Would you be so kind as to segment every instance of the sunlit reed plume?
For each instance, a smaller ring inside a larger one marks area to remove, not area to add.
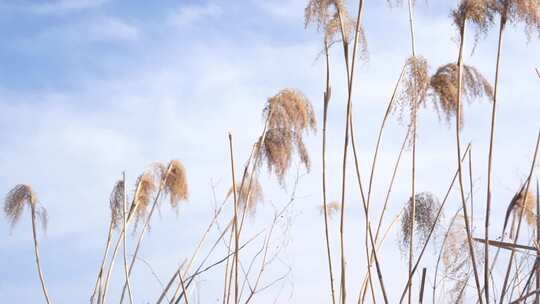
[[[510,23],[524,23],[525,27],[525,33],[529,39],[536,32],[540,38],[540,0],[494,0],[492,6],[499,15]]]
[[[355,37],[356,23],[356,19],[350,15],[345,3],[340,0],[310,0],[305,10],[305,24],[306,28],[310,23],[316,24],[317,29],[324,31],[324,38],[327,45],[330,46],[339,41],[344,37],[346,42],[350,42]],[[360,50],[359,54],[361,59],[366,60],[368,59],[368,54],[367,41],[362,25],[358,29],[358,39]]]
[[[334,201],[329,203],[328,203],[326,207],[327,216],[330,218],[332,218],[335,214],[339,214],[339,213],[341,209],[341,203],[337,202],[338,201]],[[324,207],[322,204],[320,207],[320,214],[323,215],[324,213]]]
[[[515,215],[519,217],[523,208],[523,215],[526,220],[528,225],[533,228],[536,228],[536,197],[535,193],[531,191],[527,192],[526,193],[524,188],[523,190],[515,194],[513,201],[512,209]]]
[[[266,162],[269,171],[274,173],[282,184],[284,183],[284,178],[291,163],[292,157],[294,152],[298,153],[300,160],[309,171],[310,167],[310,159],[302,137],[310,131],[316,131],[316,118],[311,104],[307,98],[299,91],[294,89],[284,89],[274,96],[268,99],[267,103],[263,111],[263,115],[267,121],[268,129],[264,137],[264,141],[261,145],[261,138],[257,144],[259,153],[261,153],[262,160]]]
[[[110,200],[111,218],[113,229],[117,228],[122,222],[123,217],[124,189],[125,187],[123,179],[116,182],[116,183],[110,195]]]
[[[41,206],[38,206],[39,202],[37,197],[31,186],[23,184],[19,184],[9,191],[5,198],[4,211],[6,215],[10,222],[12,229],[18,222],[22,214],[25,204],[29,207],[34,209],[36,214],[36,218],[40,221],[43,229],[46,230],[48,221],[47,212],[45,208]]]
[[[438,200],[432,193],[424,192],[416,194],[415,219],[414,234],[419,241],[417,245],[424,243],[435,224],[434,232],[435,236],[439,232],[440,220],[436,222],[437,218],[437,213],[440,207],[440,204]],[[401,217],[401,225],[400,246],[404,254],[408,254],[409,243],[411,236],[411,223],[413,210],[413,203],[411,198],[410,198]]]
[[[169,195],[171,207],[176,208],[179,202],[187,200],[189,195],[187,179],[185,167],[183,165],[179,160],[172,160],[169,165],[168,171],[165,177],[164,185],[164,189],[165,193]]]
[[[450,63],[440,67],[435,74],[431,77],[430,84],[433,91],[433,99],[435,108],[440,117],[443,116],[446,121],[450,124],[457,113],[457,99],[458,95],[457,88],[458,68],[457,64]],[[464,65],[463,70],[463,78],[462,95],[470,102],[478,98],[485,96],[491,100],[493,96],[493,90],[491,85],[482,75],[478,70],[471,66]],[[463,126],[464,120],[462,115],[461,117],[460,126]],[[461,112],[464,106],[461,104]]]
[[[144,220],[148,211],[149,206],[153,197],[153,195],[157,188],[155,176],[152,171],[147,169],[144,173],[139,176],[137,180],[133,206],[137,222],[140,220]]]
[[[490,4],[492,0],[462,0],[458,8],[452,11],[452,15],[454,24],[459,30],[463,30],[466,22],[468,21],[475,26],[476,35],[477,39],[481,34],[485,34],[489,28],[493,21],[493,11]]]

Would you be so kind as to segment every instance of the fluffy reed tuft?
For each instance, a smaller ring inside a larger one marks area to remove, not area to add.
[[[453,10],[451,14],[453,18],[454,24],[458,29],[463,30],[467,21],[468,21],[475,25],[476,29],[476,33],[477,39],[480,34],[485,34],[493,22],[493,12],[491,4],[492,0],[461,0],[461,2],[457,9]]]
[[[420,241],[416,245],[424,243],[433,226],[435,235],[439,232],[440,225],[439,221],[436,221],[437,217],[437,213],[440,207],[440,204],[438,200],[432,193],[427,192],[423,192],[415,195],[416,200],[414,234]],[[401,232],[399,242],[403,254],[408,254],[408,251],[411,234],[411,223],[413,210],[413,202],[411,197],[408,201],[401,219]]]
[[[513,211],[515,215],[519,216],[523,208],[523,214],[529,226],[535,228],[536,226],[536,196],[534,192],[530,191],[526,194],[525,189],[517,193],[514,197]]]
[[[263,189],[256,175],[254,175],[250,182],[250,177],[246,178],[243,187],[242,187],[241,183],[237,183],[236,188],[238,192],[237,196],[238,204],[244,208],[252,214],[254,214],[256,210],[258,204],[264,200],[264,196]],[[232,194],[233,190],[232,186],[228,192],[226,197],[229,198]]]
[[[37,196],[30,185],[22,184],[18,184],[8,192],[5,198],[4,209],[6,216],[9,220],[12,228],[19,222],[25,205],[29,206],[36,214],[37,219],[41,222],[43,230],[46,230],[48,221],[47,212],[45,208],[37,205],[39,202]]]
[[[407,59],[405,66],[405,73],[403,83],[403,87],[397,99],[397,107],[394,107],[395,111],[399,111],[399,118],[402,122],[406,113],[411,122],[415,104],[418,106],[425,104],[427,93],[430,86],[430,79],[428,69],[429,67],[426,59],[420,56],[412,56]]]
[[[349,13],[345,3],[341,0],[310,0],[305,10],[305,24],[306,28],[310,23],[316,24],[318,30],[323,30],[324,34],[324,38],[327,44],[331,45],[343,39],[343,37],[348,44],[353,38],[356,30],[356,21]],[[358,29],[360,52],[362,59],[367,60],[368,55],[367,46],[367,42],[363,28],[360,26]]]
[[[179,202],[187,200],[189,195],[187,180],[186,170],[182,163],[178,160],[172,160],[169,165],[168,171],[164,181],[164,189],[165,193],[169,195],[171,207],[176,208]]]
[[[458,92],[457,88],[458,74],[458,68],[457,64],[451,63],[440,67],[435,74],[431,77],[430,84],[433,91],[433,99],[435,108],[439,116],[444,116],[445,120],[450,123],[457,113],[457,102]],[[493,89],[491,85],[478,70],[471,66],[464,65],[463,70],[463,77],[462,94],[470,102],[477,98],[486,96],[491,100],[493,96]],[[460,127],[463,127],[463,114],[460,123]],[[463,111],[463,104],[461,104],[460,111]]]
[[[300,159],[308,171],[310,168],[310,158],[304,143],[303,138],[304,133],[309,133],[309,130],[316,132],[316,118],[311,104],[307,98],[299,91],[294,89],[285,89],[269,99],[263,111],[263,115],[267,120],[268,128],[264,136],[264,142],[261,143],[262,136],[257,143],[257,153],[261,153],[262,160],[266,162],[269,171],[275,173],[282,185],[284,182],[284,178],[290,165],[292,158],[294,152],[298,153]]]
[[[156,181],[155,177],[152,171],[147,169],[139,176],[137,180],[133,206],[135,209],[137,221],[141,220],[145,218],[151,201],[154,193],[157,188]]]
[[[116,183],[110,195],[110,200],[109,198],[111,213],[111,218],[113,229],[116,229],[121,224],[123,216],[124,191],[125,187],[123,179],[116,182]]]
[[[341,203],[336,201],[334,201],[327,204],[326,207],[327,216],[331,219],[334,215],[339,213],[341,209]],[[320,214],[323,215],[324,215],[325,208],[322,204],[320,207]]]
[[[453,284],[448,294],[449,298],[448,303],[463,303],[463,289],[467,283],[470,274],[472,270],[472,263],[469,255],[464,253],[468,252],[467,236],[465,232],[465,219],[464,217],[460,212],[448,227],[446,239],[443,245],[442,252],[442,259],[444,267],[444,277],[452,279]],[[479,243],[474,243],[475,254],[479,257],[477,261],[481,263],[483,260],[483,246],[479,245]]]
[[[525,33],[529,40],[535,31],[540,38],[540,0],[494,0],[493,7],[496,12],[504,19],[512,23],[524,23],[525,27]]]

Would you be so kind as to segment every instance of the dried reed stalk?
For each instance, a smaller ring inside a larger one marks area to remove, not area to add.
[[[32,232],[34,244],[35,261],[43,293],[47,304],[52,303],[49,296],[41,266],[39,249],[39,245],[37,237],[37,230],[36,226],[38,221],[40,221],[44,231],[47,227],[47,212],[45,208],[39,205],[39,201],[37,196],[30,185],[20,184],[10,190],[5,197],[4,210],[6,216],[10,222],[11,228],[13,228],[19,221],[25,205],[29,207],[31,214]]]
[[[462,121],[461,116],[461,105],[463,81],[463,57],[466,28],[466,21],[470,20],[481,30],[487,27],[491,20],[491,16],[487,7],[483,0],[462,0],[458,8],[453,13],[454,21],[459,31],[459,51],[457,67],[457,78],[456,115],[455,125],[456,131],[456,147],[458,167],[458,176],[460,193],[465,223],[465,228],[467,235],[469,254],[471,259],[476,288],[480,304],[483,304],[481,289],[471,234],[471,228],[469,222],[469,216],[467,210],[462,172],[461,151],[460,125]]]
[[[434,220],[430,222],[435,223],[431,227],[429,232],[426,237],[422,248],[418,256],[409,276],[405,287],[401,295],[400,302],[401,304],[408,291],[408,287],[416,270],[423,256],[431,238],[438,224],[437,224],[442,214],[443,209],[449,197],[454,184],[459,175],[459,166],[455,173],[446,193],[444,198],[441,203]],[[464,160],[471,145],[469,144],[466,149],[463,155],[460,159],[460,164]]]
[[[229,144],[230,160],[231,168],[232,186],[233,184],[234,212],[233,222],[234,232],[234,275],[235,279],[234,284],[234,288],[235,304],[239,303],[238,277],[238,266],[239,258],[238,254],[239,242],[238,217],[238,200],[236,188],[235,169],[234,157],[232,136],[231,133],[228,134]]]
[[[529,190],[534,170],[536,163],[538,152],[540,144],[540,131],[538,135],[535,148],[531,166],[529,174],[526,181],[526,186],[524,189],[525,193],[522,201],[526,203],[529,192]],[[503,283],[502,289],[500,297],[500,304],[503,300],[507,290],[508,279],[510,274],[511,269],[513,260],[516,251],[512,249],[509,260]],[[519,217],[518,224],[515,237],[513,241],[513,245],[515,245],[518,239],[521,226],[522,219],[525,212],[525,208],[520,208],[520,212]]]
[[[127,193],[125,185],[126,185],[126,181],[125,172],[122,172],[122,200],[121,198],[122,204],[122,220],[123,228],[122,230],[124,235],[123,240],[123,257],[125,277],[129,298],[130,304],[133,304],[133,297],[131,289],[130,279],[130,275],[128,271],[127,256],[127,247],[128,249],[127,242],[126,232],[127,226]]]
[[[169,195],[170,199],[170,204],[172,208],[178,208],[178,201],[184,201],[188,199],[188,190],[186,172],[185,168],[179,160],[171,160],[167,167],[160,165],[151,167],[153,170],[157,170],[156,174],[159,185],[150,210],[144,221],[144,224],[140,233],[129,267],[128,274],[131,274],[139,251],[141,247],[146,232],[149,228],[151,218],[158,204],[162,194]],[[122,303],[127,287],[127,282],[124,282],[122,294],[120,302]]]

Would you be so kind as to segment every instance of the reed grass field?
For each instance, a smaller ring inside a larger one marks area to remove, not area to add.
[[[540,303],[540,0],[373,1],[355,0],[182,1],[50,0],[46,1],[0,1],[0,20],[5,38],[0,46],[0,188],[3,195],[3,215],[0,221],[0,303],[180,304],[317,303]]]

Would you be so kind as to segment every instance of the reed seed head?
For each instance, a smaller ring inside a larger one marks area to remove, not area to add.
[[[457,87],[458,77],[458,64],[451,63],[440,67],[435,74],[431,77],[430,84],[433,91],[433,99],[435,108],[440,118],[442,115],[449,124],[452,120],[452,118],[456,116],[458,108],[457,109],[458,91]],[[481,97],[486,96],[491,100],[493,97],[493,89],[491,85],[478,70],[471,66],[465,65],[463,67],[462,95],[469,102]],[[461,115],[460,127],[463,127],[463,115]],[[463,103],[461,103],[460,108],[461,113],[463,113]]]
[[[157,187],[156,179],[152,170],[147,169],[139,176],[137,180],[135,193],[134,200],[134,205],[136,216],[137,221],[144,219],[148,211],[149,206],[155,191],[156,191]]]
[[[405,73],[403,81],[403,87],[397,99],[397,107],[393,108],[399,112],[399,118],[402,122],[406,113],[411,123],[416,110],[420,105],[424,105],[428,90],[430,86],[430,79],[428,71],[429,67],[426,59],[420,56],[412,56],[407,59],[405,66]]]
[[[123,180],[116,181],[116,183],[110,195],[110,200],[109,198],[111,213],[111,218],[113,229],[117,228],[121,224],[123,220],[124,204],[124,194],[125,186]]]
[[[331,219],[334,215],[339,213],[341,210],[341,203],[336,201],[331,202],[326,204],[326,209],[327,217]],[[320,208],[320,214],[323,215],[325,210],[324,205],[321,205]]]
[[[291,163],[293,153],[297,153],[301,161],[308,170],[310,169],[310,160],[309,155],[304,143],[303,138],[304,134],[311,131],[316,132],[316,118],[311,103],[300,91],[292,89],[285,89],[269,99],[263,111],[263,115],[267,121],[267,131],[258,141],[256,145],[256,153],[261,156],[261,160],[266,162],[269,171],[275,173],[281,184],[284,184],[284,178]]]
[[[189,195],[187,179],[186,170],[182,163],[178,160],[172,160],[169,164],[168,171],[165,177],[164,184],[164,189],[165,193],[169,195],[171,207],[176,208],[179,202],[187,200]]]
[[[465,25],[467,21],[471,22],[475,27],[477,39],[480,34],[485,34],[493,22],[493,12],[491,4],[492,0],[461,0],[461,1],[457,9],[453,10],[451,15],[453,16],[454,25],[460,30],[460,34],[464,29]],[[461,40],[464,37],[460,37]]]
[[[448,295],[450,299],[449,303],[463,303],[463,289],[468,280],[473,267],[471,259],[469,255],[469,250],[464,216],[460,213],[457,214],[448,227],[445,241],[442,250],[442,260],[444,267],[444,277],[453,278],[453,284],[450,289]],[[483,258],[483,245],[475,241],[472,246],[476,256],[477,263],[482,264]]]
[[[423,243],[427,238],[432,228],[434,229],[434,234],[437,235],[440,227],[440,223],[437,219],[437,214],[440,208],[440,204],[437,198],[431,193],[427,192],[423,192],[415,195],[416,202],[415,206],[414,229],[414,234],[419,240],[418,244]],[[408,201],[401,219],[401,227],[400,246],[403,253],[407,255],[412,231],[413,202],[411,197]]]
[[[310,23],[316,24],[318,30],[323,30],[325,42],[329,46],[343,39],[348,43],[354,38],[357,27],[355,18],[351,17],[344,1],[340,0],[310,0],[305,10],[305,24],[306,28]],[[367,60],[368,56],[367,46],[367,42],[363,28],[359,25],[358,30],[358,39],[360,50],[361,59]]]
[[[536,33],[540,39],[540,0],[493,0],[493,9],[505,20],[511,23],[517,24],[518,23],[523,23],[525,27],[525,33],[529,40],[536,31]]]
[[[46,230],[48,221],[47,212],[45,208],[39,205],[39,201],[37,196],[30,185],[22,184],[18,184],[7,193],[4,204],[4,212],[10,223],[12,229],[20,220],[25,205],[31,208],[35,212],[36,218],[41,222],[43,230]]]
[[[513,207],[513,212],[519,217],[523,209],[523,215],[527,222],[530,227],[535,228],[536,226],[536,198],[537,200],[535,193],[531,191],[527,192],[526,193],[524,188],[523,190],[515,194],[513,201],[514,202]]]
[[[252,215],[254,214],[259,203],[263,202],[264,198],[263,189],[256,175],[254,174],[252,178],[246,177],[243,186],[241,183],[237,183],[236,187],[238,204],[243,208],[244,208]],[[233,192],[232,186],[227,194],[227,197],[231,196]]]

